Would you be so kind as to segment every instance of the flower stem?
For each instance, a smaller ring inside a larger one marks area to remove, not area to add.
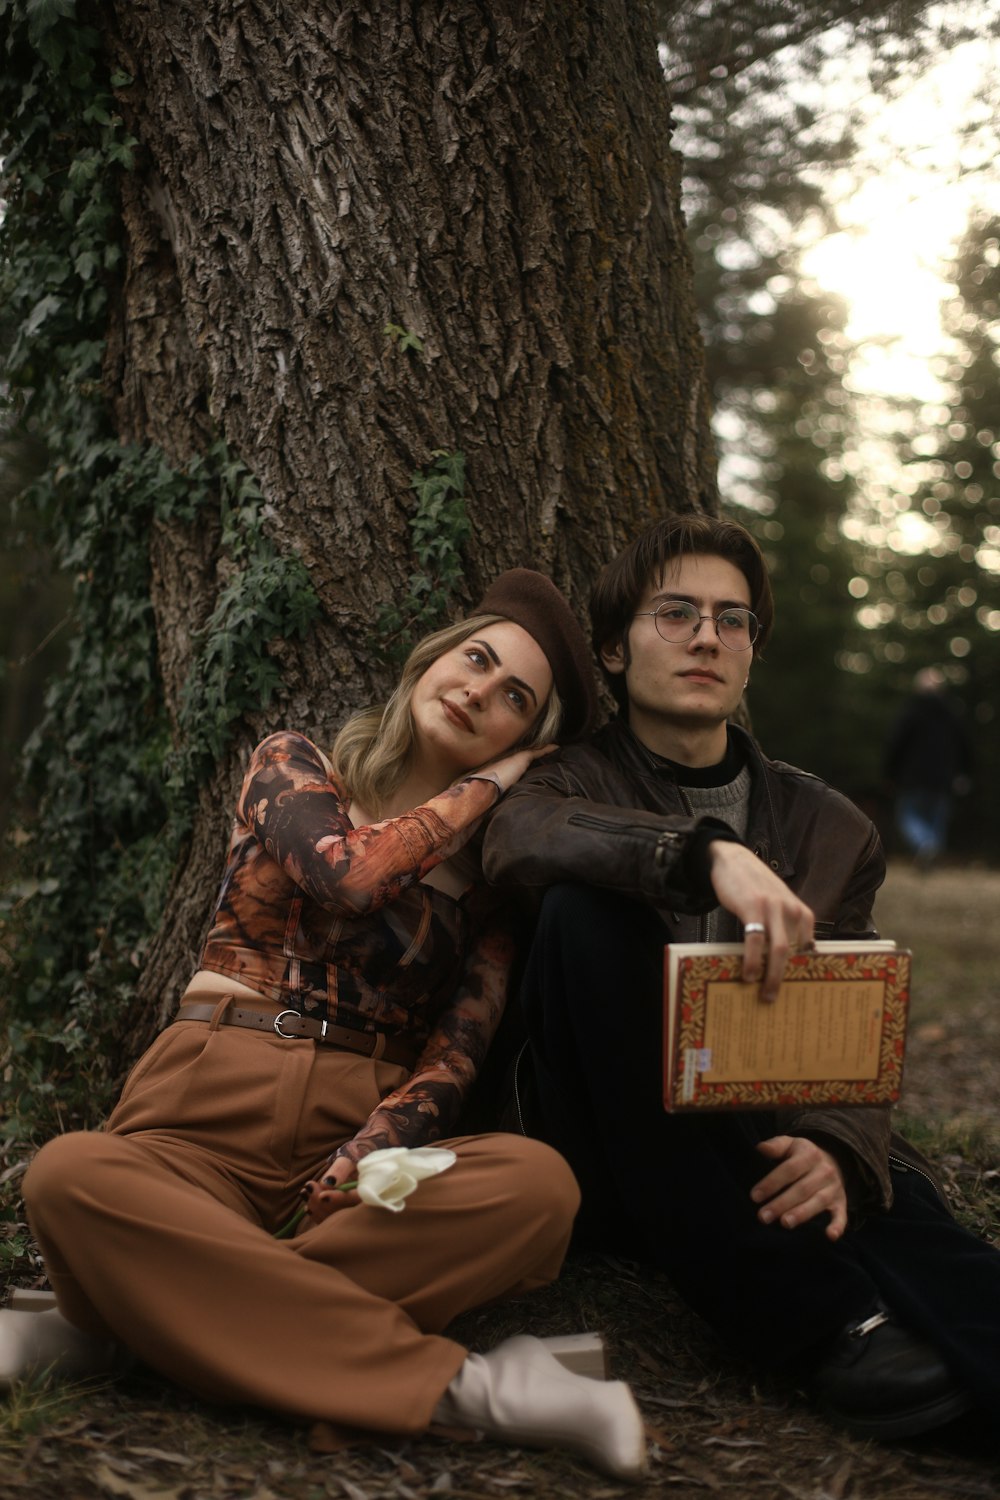
[[[294,1234],[299,1224],[306,1212],[306,1207],[304,1204],[298,1208],[291,1218],[284,1226],[274,1233],[274,1238],[279,1240],[284,1239],[291,1238]]]
[[[280,1240],[293,1237],[300,1223],[307,1211],[307,1204],[303,1203],[296,1211],[288,1222],[274,1233],[273,1237]],[[334,1190],[342,1192],[350,1191],[358,1187],[358,1178],[350,1182],[337,1185]]]

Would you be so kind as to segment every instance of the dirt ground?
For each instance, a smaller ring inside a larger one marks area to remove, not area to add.
[[[952,1132],[987,1139],[995,1155],[1000,1156],[1000,934],[1000,872],[946,867],[923,874],[906,865],[893,865],[875,909],[881,932],[914,949],[912,1017],[901,1111],[908,1117],[926,1117],[946,1123]]]
[[[650,1427],[650,1478],[638,1487],[615,1484],[566,1456],[432,1436],[405,1442],[350,1441],[329,1429],[296,1427],[253,1412],[211,1412],[148,1374],[93,1387],[23,1386],[0,1406],[0,1500],[98,1500],[118,1496],[139,1500],[397,1500],[427,1497],[604,1497],[720,1496],[735,1500],[929,1500],[934,1497],[1000,1496],[1000,1443],[985,1422],[966,1419],[943,1440],[927,1439],[890,1447],[850,1439],[812,1414],[801,1395],[777,1382],[763,1382],[723,1352],[707,1329],[679,1303],[664,1277],[638,1266],[595,1256],[573,1257],[558,1285],[530,1299],[468,1316],[454,1332],[472,1346],[487,1347],[511,1332],[602,1331],[610,1348],[614,1375],[631,1381]],[[944,868],[921,875],[901,864],[893,866],[876,912],[880,928],[915,951],[913,1013],[901,1121],[943,1168],[952,1200],[965,1221],[1000,1245],[1000,1150],[996,1109],[1000,1056],[1000,872]]]

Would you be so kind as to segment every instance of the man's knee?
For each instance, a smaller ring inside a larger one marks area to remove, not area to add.
[[[644,904],[595,887],[578,884],[561,884],[550,889],[544,898],[529,960],[528,989],[537,988],[549,999],[562,988],[572,991],[574,1007],[582,1002],[582,992],[591,993],[604,1004],[625,985],[632,990],[656,989],[662,970],[662,950],[668,934],[658,914]]]
[[[559,928],[568,924],[574,928],[583,920],[592,919],[598,923],[608,918],[612,905],[619,899],[595,886],[568,882],[552,886],[547,890],[543,899],[538,924]]]
[[[666,933],[658,916],[642,903],[596,886],[573,883],[563,883],[551,887],[543,898],[536,933],[545,934],[546,938],[560,937],[568,939],[574,947],[600,944],[626,936],[663,942]]]

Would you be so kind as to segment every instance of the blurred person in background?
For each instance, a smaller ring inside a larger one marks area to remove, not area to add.
[[[894,789],[896,825],[908,852],[912,854],[917,864],[927,868],[945,852],[954,794],[968,792],[972,767],[971,746],[967,730],[947,693],[944,675],[935,667],[926,667],[915,675],[912,694],[901,709],[890,734],[885,757],[885,776]]]

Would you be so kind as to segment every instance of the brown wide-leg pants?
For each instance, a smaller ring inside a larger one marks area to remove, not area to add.
[[[394,1432],[420,1432],[465,1356],[465,1348],[439,1335],[454,1317],[477,1304],[544,1285],[558,1275],[578,1201],[576,1183],[562,1158],[542,1143],[504,1134],[448,1140],[459,1161],[438,1177],[422,1181],[399,1214],[363,1205],[344,1208],[286,1241],[272,1236],[299,1206],[301,1189],[336,1145],[353,1136],[377,1102],[406,1076],[398,1067],[318,1045],[229,1027],[184,1021],[166,1029],[136,1066],[104,1131],[57,1137],[38,1153],[24,1181],[28,1211],[61,1309],[72,1324],[105,1337],[109,1333],[156,1370],[209,1399],[257,1404],[299,1416]]]

